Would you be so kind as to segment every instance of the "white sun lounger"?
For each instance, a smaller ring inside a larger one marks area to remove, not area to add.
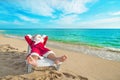
[[[55,67],[56,70],[59,70],[60,66],[61,63],[57,65],[56,64],[55,65],[53,61],[47,58],[41,57],[41,59],[37,61],[38,65],[38,67],[47,67],[51,66]],[[27,63],[27,62],[26,60],[27,71],[28,73],[32,71],[32,65]],[[27,50],[28,54],[29,54],[31,50],[29,46],[28,47],[28,52]]]

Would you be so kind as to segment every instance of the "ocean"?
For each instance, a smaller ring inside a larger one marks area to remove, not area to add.
[[[6,30],[0,30],[0,34],[2,34],[10,37],[19,38],[25,38],[23,37],[27,34],[35,35],[36,34],[47,35],[49,36],[49,40],[54,41],[66,43],[73,44],[81,45],[85,45],[94,47],[103,48],[112,49],[110,50],[117,51],[119,54],[120,50],[120,29],[8,29]],[[120,56],[118,57],[119,59],[120,57]]]
[[[4,34],[8,36],[8,35],[12,37],[12,36],[16,37],[15,36],[23,37],[27,34],[36,35],[34,34],[39,34],[43,35],[44,34],[49,36],[49,40],[51,40],[61,42],[67,43],[78,44],[87,45],[99,47],[103,47],[118,48],[119,50],[120,46],[120,29],[11,29],[9,30],[2,30],[0,33],[0,34]]]

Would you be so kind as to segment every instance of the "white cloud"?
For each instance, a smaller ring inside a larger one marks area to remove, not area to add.
[[[49,6],[46,2],[45,0],[28,0],[28,3],[26,4],[29,4],[29,7],[33,13],[39,14],[45,16],[52,16],[52,14],[54,10],[50,7]]]
[[[120,16],[120,11],[116,12],[110,13],[111,14],[109,15]]]
[[[18,17],[24,21],[27,21],[33,23],[38,23],[40,21],[38,19],[30,18],[21,14],[17,14]]]
[[[0,20],[0,24],[14,24],[19,25],[23,25],[23,23],[17,20],[11,21],[12,22],[8,21]]]
[[[17,20],[14,20],[14,21],[10,23],[18,25],[23,25],[23,23]]]
[[[120,28],[120,23],[119,25],[120,19],[120,17],[116,17],[112,18],[100,19],[96,20],[84,22],[81,22],[75,25],[79,26],[77,25],[82,26],[90,28]]]
[[[77,23],[75,22],[80,20],[78,16],[76,15],[66,15],[68,16],[63,16],[59,19],[51,21],[51,22],[59,24],[71,24],[75,23]]]
[[[18,17],[23,21],[25,22],[18,21],[20,20],[15,19],[12,21],[0,20],[0,23],[5,24],[17,24],[21,25],[25,23],[26,22],[35,23],[39,23],[40,21],[38,19],[30,18],[21,14],[16,14],[17,18]]]
[[[120,28],[120,17],[109,18],[94,20],[88,21],[84,21],[80,22],[78,19],[79,22],[72,23],[69,22],[69,24],[65,24],[67,23],[64,21],[69,20],[68,21],[70,20],[71,21],[70,19],[72,19],[72,16],[71,18],[66,18],[64,19],[63,17],[64,20],[61,19],[61,20],[55,22],[60,24],[58,25],[56,25],[60,28]],[[76,20],[77,15],[76,18],[74,15],[73,19],[74,17]],[[74,22],[74,19],[73,21]],[[61,21],[61,22],[60,23],[60,21]],[[66,20],[65,20],[65,19],[66,19]]]
[[[61,0],[63,1],[59,0],[52,0],[51,3],[49,1],[49,5],[50,5],[54,8],[60,10],[64,12],[64,14],[69,14],[73,13],[78,14],[82,13],[88,10],[88,9],[85,5],[87,4],[85,3],[92,2],[91,0]]]
[[[59,10],[63,12],[63,14],[70,14],[74,13],[75,14],[80,14],[87,11],[88,9],[86,6],[87,3],[92,3],[97,0],[18,0],[19,4],[21,5],[23,9],[31,11],[33,13],[45,16],[50,16],[52,17],[54,12],[57,10]]]
[[[90,23],[92,24],[93,23],[96,24],[108,23],[119,22],[120,22],[120,17],[115,17],[113,18],[100,19],[98,20],[87,22]],[[91,22],[92,22],[92,23],[91,23]]]

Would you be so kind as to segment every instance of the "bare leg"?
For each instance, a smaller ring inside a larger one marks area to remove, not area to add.
[[[27,57],[27,62],[32,65],[35,66],[37,66],[37,61],[39,58],[39,57],[35,55],[31,55]]]
[[[60,64],[58,63],[63,62],[68,58],[66,57],[68,56],[64,55],[60,57],[57,57],[53,54],[52,53],[50,54],[46,57],[54,61],[55,63],[56,64]]]

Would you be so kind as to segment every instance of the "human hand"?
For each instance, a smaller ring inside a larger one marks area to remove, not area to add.
[[[38,60],[34,59],[31,55],[27,57],[27,62],[32,65],[36,67],[38,66],[37,61]]]

